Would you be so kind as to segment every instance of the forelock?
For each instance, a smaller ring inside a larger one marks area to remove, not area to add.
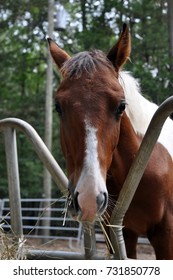
[[[111,62],[110,62],[102,51],[95,50],[90,52],[87,51],[81,52],[77,54],[73,57],[66,61],[61,69],[61,72],[64,77],[69,78],[80,78],[83,74],[87,74],[89,75],[96,71],[98,68],[106,66],[107,67],[113,69]]]

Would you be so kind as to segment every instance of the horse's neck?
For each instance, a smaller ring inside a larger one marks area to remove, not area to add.
[[[122,71],[120,74],[119,81],[122,86],[124,91],[127,104],[126,111],[127,114],[130,119],[132,125],[136,132],[137,132],[144,135],[147,129],[153,115],[157,109],[158,107],[157,105],[151,102],[144,97],[142,96],[140,86],[137,80],[135,79],[127,72]]]
[[[130,74],[126,72],[120,72],[120,74],[119,81],[122,86],[124,91],[127,104],[126,111],[126,112],[135,131],[140,134],[144,135],[153,116],[158,107],[157,105],[149,101],[141,95],[139,83]],[[165,123],[158,139],[159,144],[160,143],[167,149],[173,160],[173,122],[172,120],[168,118]]]
[[[127,175],[130,167],[135,157],[140,145],[141,139],[137,135],[132,126],[129,119],[125,113],[124,114],[122,118],[121,123],[121,124],[119,140],[117,147],[114,152],[113,157],[113,158],[110,170],[111,175],[115,181],[116,185],[122,186]]]

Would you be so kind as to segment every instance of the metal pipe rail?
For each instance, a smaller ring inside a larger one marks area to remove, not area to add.
[[[44,259],[53,260],[85,260],[86,258],[85,254],[83,254],[75,252],[71,252],[57,251],[59,252],[52,251],[34,250],[27,250],[26,253],[27,259],[29,259],[34,260],[32,259],[41,260],[46,260]],[[102,256],[96,255],[95,257],[94,255],[94,260],[102,260],[106,259]]]
[[[65,195],[67,194],[68,180],[67,178],[58,164],[42,140],[33,127],[26,122],[22,120],[15,118],[6,118],[8,119],[1,120],[0,123],[0,131],[3,130],[5,135],[5,142],[8,142],[7,143],[6,147],[9,154],[9,148],[12,144],[9,143],[13,143],[15,147],[15,129],[17,129],[23,132],[27,137],[30,142],[33,146],[40,159],[44,164],[47,168],[51,174],[53,179],[55,182],[59,187],[61,192]]]
[[[120,193],[115,207],[114,208],[111,218],[111,224],[117,226],[110,229],[111,239],[112,244],[115,251],[115,256],[114,254],[115,259],[127,259],[126,250],[122,230],[123,220],[132,200],[137,188],[142,177],[151,154],[159,136],[163,126],[167,118],[173,111],[173,96],[164,101],[157,110],[154,115],[152,119],[145,135],[142,142],[136,157],[130,169],[127,177],[122,188]]]
[[[17,148],[16,141],[16,129],[18,129],[24,133],[30,141],[39,157],[51,174],[55,182],[59,187],[61,192],[66,196],[67,190],[68,181],[60,167],[53,157],[44,143],[32,126],[22,120],[14,118],[9,118],[0,121],[0,131],[4,131],[5,141],[5,146],[7,165],[9,195],[10,201],[11,216],[11,220],[12,230],[16,236],[23,236],[22,223],[20,189],[19,175],[18,164]]]

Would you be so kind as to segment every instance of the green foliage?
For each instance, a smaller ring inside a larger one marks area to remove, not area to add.
[[[78,20],[78,25],[75,26],[75,32],[70,32],[70,35],[73,41],[73,47],[76,47],[76,51],[93,48],[100,49],[107,51],[116,41],[117,36],[122,28],[123,22],[127,22],[130,28],[132,39],[132,49],[131,60],[133,62],[126,65],[126,69],[130,70],[141,82],[143,94],[149,96],[158,104],[172,94],[170,86],[170,81],[173,77],[173,75],[170,71],[170,64],[168,40],[168,35],[167,2],[162,0],[158,1],[151,0],[147,1],[143,0],[113,0],[109,1],[103,0],[98,1],[84,0],[79,1],[70,1],[73,3],[66,6],[72,15],[71,20],[71,25]]]
[[[132,14],[131,24],[132,40],[132,71],[136,77],[139,77],[140,79],[144,94],[150,96],[156,103],[160,103],[171,94],[168,86],[170,77],[169,67],[168,44],[168,39],[167,16],[164,10],[161,6],[158,0],[158,3],[154,5],[154,2],[150,0],[151,1],[139,1],[132,6],[134,10],[134,14]]]
[[[69,14],[68,22],[66,31],[54,33],[56,41],[62,46],[71,54],[81,51],[91,49],[100,49],[107,52],[116,41],[122,26],[123,22],[128,22],[132,37],[132,47],[131,62],[128,62],[125,68],[133,73],[134,76],[140,80],[143,94],[158,103],[162,102],[166,98],[172,94],[170,85],[173,75],[170,71],[169,49],[168,44],[167,7],[167,1],[163,0],[151,0],[147,1],[143,0],[100,0],[96,1],[90,0],[61,0],[58,2],[64,5]],[[0,80],[0,119],[8,117],[18,117],[30,123],[38,132],[43,139],[44,136],[45,92],[47,44],[45,38],[47,31],[47,19],[48,1],[44,0],[12,0],[4,1],[0,0],[0,59],[1,63]],[[19,162],[22,197],[35,196],[41,196],[42,192],[43,171],[43,167],[30,145],[23,135],[19,134],[18,140]],[[58,117],[54,113],[53,132],[53,154],[61,166],[65,171],[65,163],[62,154],[59,142],[59,130]],[[0,137],[0,197],[7,196],[7,188],[5,155],[3,145],[3,137]],[[59,81],[59,76],[55,70],[54,81],[55,89]],[[57,189],[54,185],[53,194],[56,195]]]
[[[42,138],[44,137],[44,122],[45,114],[44,110],[45,104],[46,57],[47,43],[45,39],[47,18],[47,1],[29,1],[0,1],[0,16],[1,26],[0,39],[1,43],[0,54],[1,65],[0,78],[0,119],[11,117],[15,117],[20,118],[28,122],[35,128]],[[35,196],[42,196],[43,172],[43,166],[37,158],[37,155],[22,133],[18,133],[18,143],[19,165],[22,197]],[[1,132],[0,137],[2,144],[0,147],[0,197],[8,196],[8,188],[5,157],[4,150],[4,145]],[[59,150],[59,144],[57,140],[57,150]]]

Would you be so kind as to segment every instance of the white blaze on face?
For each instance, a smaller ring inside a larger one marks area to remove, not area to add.
[[[102,192],[107,192],[105,182],[102,175],[98,155],[98,150],[97,129],[91,125],[89,121],[85,120],[85,154],[82,171],[77,184],[76,189],[79,193],[78,197],[78,201],[80,208],[82,212],[82,220],[91,220],[95,218],[97,211],[97,204],[96,200],[98,195]]]

